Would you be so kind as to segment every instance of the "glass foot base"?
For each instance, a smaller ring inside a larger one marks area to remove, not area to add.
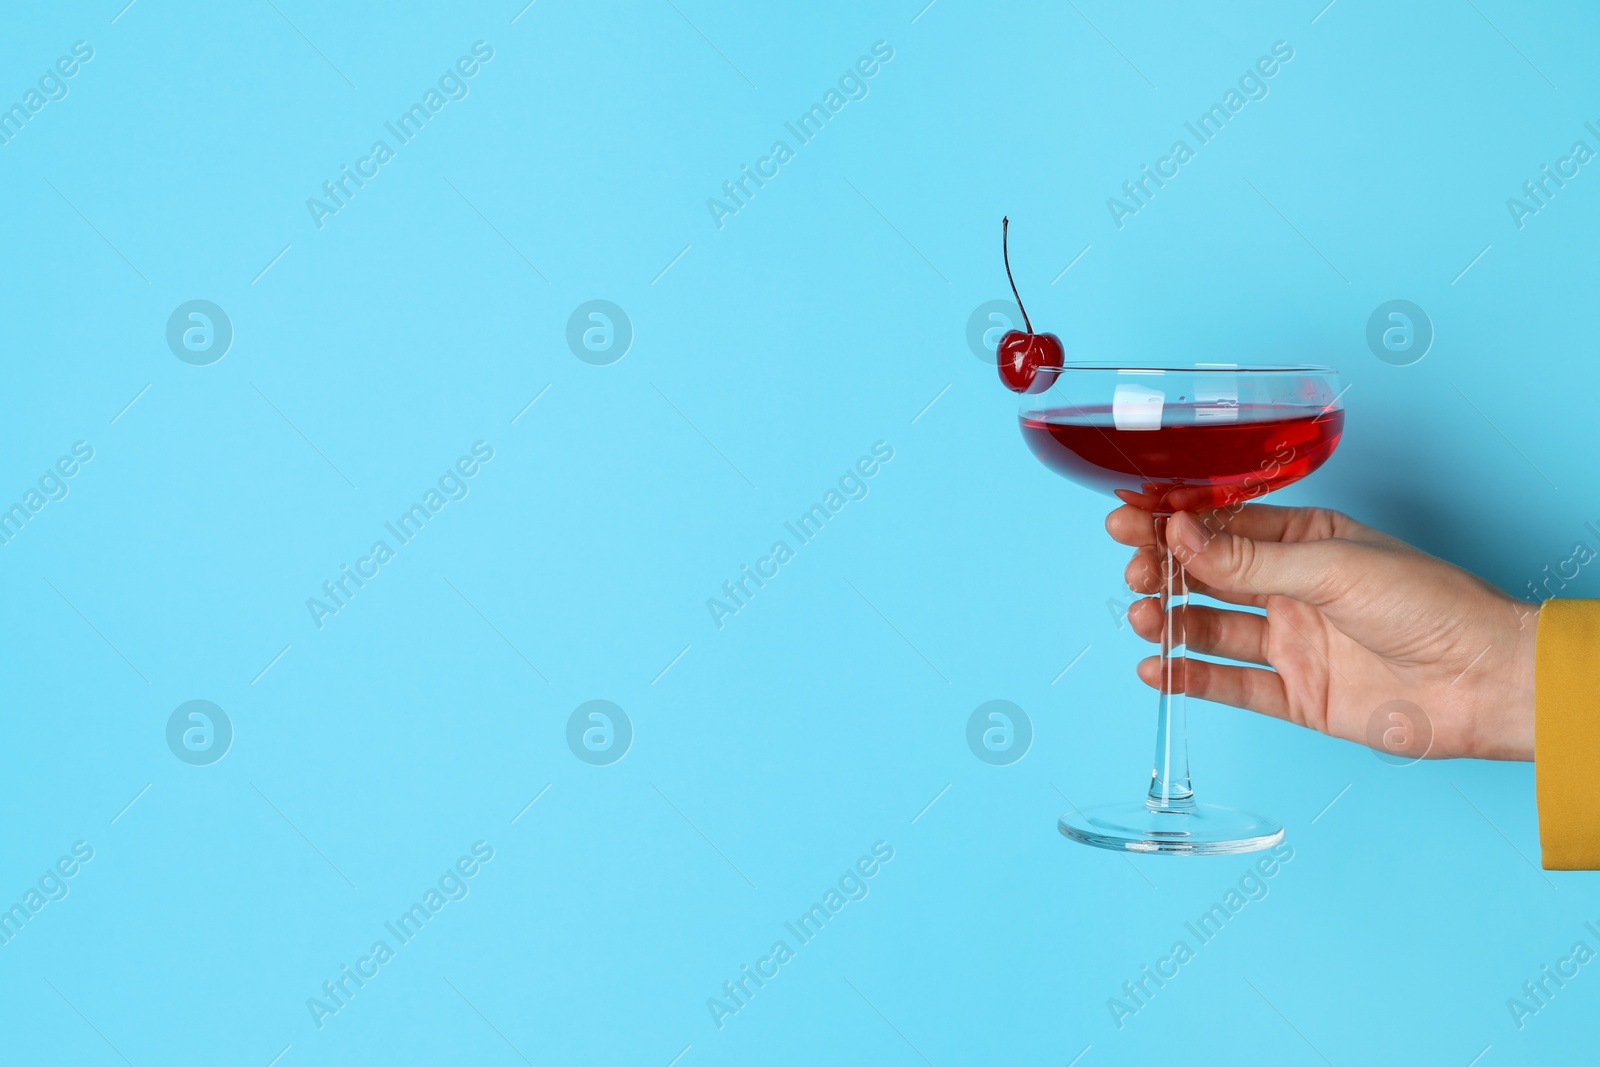
[[[1060,832],[1069,839],[1096,847],[1130,852],[1198,855],[1243,853],[1271,847],[1284,839],[1284,828],[1272,820],[1218,805],[1198,804],[1187,810],[1153,810],[1142,801],[1101,806],[1063,815],[1058,822]]]

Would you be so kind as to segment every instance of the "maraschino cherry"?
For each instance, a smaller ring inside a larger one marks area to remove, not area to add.
[[[1001,379],[1008,388],[1019,393],[1036,393],[1044,391],[1052,386],[1063,363],[1064,348],[1059,338],[1049,333],[1035,334],[1019,296],[1009,267],[1007,218],[1003,218],[1003,256],[1009,281],[1019,308],[1023,315],[1026,331],[1010,330],[1003,335],[998,347],[998,368]]]

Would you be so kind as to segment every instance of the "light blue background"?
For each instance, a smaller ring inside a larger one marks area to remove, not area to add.
[[[96,455],[0,554],[5,626],[0,901],[16,901],[78,840],[96,855],[0,954],[0,1060],[81,1064],[602,1063],[1112,1064],[1181,1053],[1188,1064],[1556,1063],[1592,1048],[1600,965],[1588,967],[1519,1032],[1505,1003],[1600,919],[1595,875],[1540,872],[1532,767],[1465,762],[1389,767],[1358,747],[1208,704],[1190,714],[1197,784],[1207,796],[1282,818],[1294,860],[1121,1031],[1105,1004],[1246,873],[1252,858],[1132,859],[1067,845],[1054,828],[1064,806],[1133,798],[1147,775],[1154,698],[1132,676],[1142,645],[1115,617],[1124,555],[1100,530],[1108,502],[1052,476],[1021,446],[1011,397],[964,343],[971,310],[1004,294],[998,220],[1012,216],[1012,260],[1032,316],[1077,358],[1290,359],[1336,363],[1350,387],[1346,441],[1330,465],[1280,499],[1334,505],[1519,592],[1600,519],[1593,411],[1600,178],[1589,166],[1520,230],[1504,203],[1600,119],[1599,16],[1582,3],[1270,4],[733,4],[711,0],[361,5],[100,0],[10,8],[0,38],[0,101],[15,101],[79,39],[95,57],[0,153],[0,306],[5,332],[0,498],[9,505],[79,439]],[[480,439],[496,457],[338,616],[314,626],[306,602]],[[895,458],[739,615],[717,630],[705,605],[880,439]],[[480,39],[495,58],[320,231],[304,204]],[[305,1004],[480,839],[495,859],[320,1031]],[[1280,40],[1295,58],[1122,230],[1104,204]],[[722,1030],[705,1006],[878,840],[895,859]],[[720,231],[705,205],[880,40],[895,58]],[[1420,364],[1388,366],[1365,346],[1368,313],[1394,297],[1424,306],[1438,335]],[[1037,734],[1020,763],[989,767],[965,747],[967,715],[997,697],[1023,705]],[[625,759],[595,768],[566,747],[567,716],[591,698],[616,701],[637,731]],[[236,337],[220,363],[188,366],[164,342],[169,313],[197,297],[225,307]],[[592,367],[566,347],[567,316],[596,297],[626,308],[636,337],[620,363]],[[194,768],[166,748],[167,716],[192,698],[223,706],[236,734],[221,762]],[[1600,595],[1588,571],[1567,593]]]

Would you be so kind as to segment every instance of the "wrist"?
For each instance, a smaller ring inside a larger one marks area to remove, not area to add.
[[[1539,605],[1510,600],[1508,623],[1491,645],[1480,669],[1485,669],[1484,683],[1474,688],[1459,676],[1451,685],[1451,691],[1462,689],[1475,692],[1459,694],[1471,706],[1470,723],[1459,752],[1441,751],[1441,755],[1457,755],[1489,760],[1532,761],[1535,755],[1536,678],[1537,627],[1540,613]]]
[[[1540,606],[1518,602],[1518,628],[1514,636],[1513,653],[1508,674],[1508,688],[1504,737],[1508,751],[1495,758],[1533,761],[1535,752],[1536,681],[1537,629],[1540,612]]]

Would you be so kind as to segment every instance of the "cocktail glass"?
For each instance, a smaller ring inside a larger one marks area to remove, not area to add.
[[[1248,500],[1301,479],[1327,460],[1339,442],[1344,422],[1335,370],[1319,366],[1247,366],[1223,364],[1136,366],[1114,363],[1066,363],[1060,370],[1040,369],[1054,380],[1045,391],[1020,395],[1019,419],[1023,435],[1033,453],[1056,473],[1152,513],[1161,560],[1162,666],[1155,754],[1148,792],[1143,800],[1074,811],[1060,817],[1059,828],[1069,839],[1101,848],[1172,854],[1227,854],[1267,848],[1283,839],[1282,825],[1270,819],[1196,800],[1188,765],[1183,684],[1185,656],[1184,616],[1189,597],[1187,575],[1165,540],[1167,520],[1178,511],[1192,512],[1214,530]]]

